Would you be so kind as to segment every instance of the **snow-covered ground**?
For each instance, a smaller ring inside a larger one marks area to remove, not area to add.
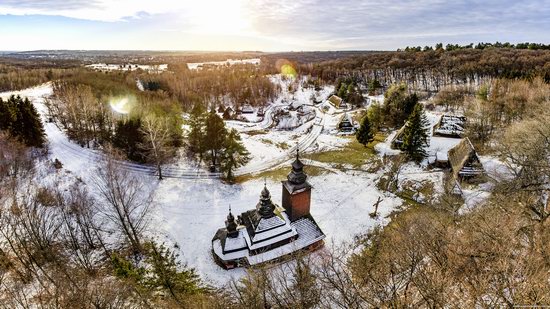
[[[154,194],[154,217],[151,232],[161,238],[177,244],[180,251],[182,261],[195,268],[210,283],[223,284],[234,278],[240,278],[245,271],[241,269],[226,271],[215,264],[211,254],[211,240],[218,228],[223,227],[229,204],[236,215],[257,205],[264,179],[253,179],[240,184],[230,185],[218,179],[190,178],[167,178],[159,182],[154,175],[140,172],[143,166],[136,166],[131,172],[139,175],[141,179]],[[363,233],[377,224],[387,224],[386,216],[402,204],[402,200],[394,195],[378,190],[376,183],[382,172],[370,173],[355,170],[346,172],[332,167],[326,163],[305,160],[306,164],[322,167],[330,172],[308,178],[313,187],[311,213],[327,237],[327,242],[337,244],[352,241],[358,233]],[[268,120],[242,127],[236,122],[228,122],[229,126],[238,128],[241,132],[244,144],[252,155],[252,161],[240,170],[241,174],[269,169],[275,166],[284,166],[290,168],[290,160],[297,146],[302,150],[319,152],[343,148],[351,139],[328,134],[327,123],[333,123],[336,115],[328,115],[315,108],[317,118],[293,130],[274,130]],[[62,172],[50,169],[51,175],[44,176],[40,181],[50,183],[55,179],[61,179],[65,184],[70,179],[82,179],[82,185],[93,191],[89,183],[101,157],[100,152],[80,147],[68,140],[61,130],[53,123],[45,123],[50,150],[49,159],[59,158],[64,165]],[[436,193],[442,193],[444,171],[428,171],[422,166],[408,162],[403,168],[399,182],[431,182]],[[295,94],[285,93],[273,104],[309,104],[312,95],[325,96],[330,90],[317,94],[311,89],[299,90]],[[43,116],[46,112],[42,97],[51,94],[51,86],[46,84],[41,86],[14,93],[30,98]],[[477,189],[465,192],[466,205],[471,208],[490,195],[490,184],[484,184]],[[449,149],[460,139],[432,138],[428,152],[433,153]],[[491,175],[506,174],[505,166],[495,158],[487,157],[481,160]],[[281,185],[279,181],[267,180],[267,186],[275,203],[281,204]],[[398,152],[389,148],[390,135],[386,142],[377,144],[376,149],[381,156]],[[368,216],[379,196],[382,200],[379,209],[379,216],[376,220]],[[187,168],[190,164],[183,160],[174,164],[171,168]],[[432,125],[437,121],[438,114],[427,114]],[[293,82],[280,79],[282,86]],[[12,93],[2,93],[0,97],[7,97]]]
[[[223,227],[229,204],[236,214],[255,207],[264,183],[262,179],[254,179],[241,184],[229,185],[218,179],[190,179],[170,178],[160,181],[153,175],[143,174],[130,170],[139,177],[154,194],[154,218],[151,225],[153,233],[162,239],[177,243],[183,262],[194,268],[211,283],[223,284],[234,278],[238,278],[244,274],[244,269],[225,271],[214,263],[211,253],[211,240],[218,228]],[[311,210],[312,214],[327,237],[327,242],[336,244],[352,241],[355,235],[364,232],[375,225],[387,223],[387,215],[403,202],[391,194],[381,192],[376,188],[375,181],[380,175],[357,172],[347,173],[328,168],[332,172],[308,178],[313,187]],[[97,168],[100,157],[96,151],[83,148],[69,141],[54,123],[44,123],[49,143],[49,159],[59,158],[64,165],[63,170],[47,169],[50,175],[41,175],[41,183],[52,183],[56,179],[68,184],[69,179],[81,179],[81,186],[86,186],[93,192],[90,178]],[[273,156],[273,149],[278,148],[277,143],[286,143],[293,146],[303,141],[307,128],[299,128],[294,131],[270,131],[263,137],[273,141],[264,149],[256,143],[262,143],[262,135],[243,136],[244,140],[257,156],[254,160],[261,163]],[[316,144],[318,149],[330,149],[344,145],[350,140],[321,133],[321,126],[311,122],[315,139],[310,138],[311,144]],[[42,115],[46,112],[42,97],[51,94],[51,87],[49,84],[15,93],[30,98]],[[275,203],[281,204],[281,185],[279,181],[268,180],[267,185],[270,190]],[[378,197],[382,198],[378,219],[372,219],[368,214],[373,211],[373,204],[377,201]],[[0,96],[6,97],[13,93],[4,93]],[[288,160],[284,164],[290,168]],[[285,154],[282,149],[279,154]]]
[[[191,70],[196,70],[201,69],[205,66],[222,66],[226,65],[245,64],[250,64],[259,65],[261,61],[259,58],[253,58],[251,59],[244,59],[240,60],[228,59],[225,61],[212,61],[208,62],[192,63],[187,63],[187,67]]]
[[[84,66],[93,70],[102,71],[134,71],[140,69],[148,72],[155,73],[166,71],[168,68],[168,64],[152,65],[128,64],[114,64],[99,63],[95,64],[92,64]]]

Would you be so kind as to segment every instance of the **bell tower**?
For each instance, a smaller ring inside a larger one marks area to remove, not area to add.
[[[304,165],[300,160],[298,151],[297,149],[295,161],[292,164],[292,171],[287,175],[287,180],[282,182],[282,206],[286,211],[291,221],[294,221],[302,217],[309,215],[310,211],[311,195],[311,185],[306,181],[307,177],[303,170]]]

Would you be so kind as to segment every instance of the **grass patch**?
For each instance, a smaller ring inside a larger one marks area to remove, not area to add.
[[[286,150],[290,148],[290,145],[288,143],[284,142],[279,142],[281,143],[277,143],[276,146],[284,150]]]
[[[308,159],[331,164],[340,169],[345,165],[351,165],[355,168],[358,168],[365,164],[370,162],[374,158],[375,154],[374,146],[378,143],[384,141],[385,136],[381,134],[377,134],[374,141],[366,146],[366,147],[356,141],[355,136],[343,137],[350,140],[343,148],[339,149],[316,153],[305,154],[304,157]]]
[[[290,171],[290,167],[279,167],[279,168],[262,172],[257,174],[252,174],[244,175],[236,177],[235,182],[238,183],[243,183],[251,180],[258,179],[269,179],[273,181],[280,181],[285,180],[287,176]],[[308,166],[306,165],[304,169],[305,173],[309,176],[319,176],[324,174],[331,173],[331,171],[320,167],[312,166]]]
[[[273,141],[270,140],[265,138],[263,138],[259,140],[261,141],[261,142],[265,144],[272,145],[273,145]]]
[[[249,136],[262,135],[263,135],[267,134],[267,130],[253,130],[255,131],[250,131],[244,132],[241,134],[245,134]]]

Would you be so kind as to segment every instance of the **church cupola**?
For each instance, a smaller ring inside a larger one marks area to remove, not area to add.
[[[275,205],[272,203],[270,193],[265,184],[264,183],[264,188],[261,193],[260,198],[260,200],[256,208],[260,216],[265,219],[270,218],[274,216]]]
[[[235,220],[235,218],[231,212],[231,206],[229,206],[229,213],[225,222],[226,227],[227,231],[229,237],[236,237],[238,234],[237,228],[237,224]]]
[[[298,148],[296,151],[296,158],[294,162],[292,164],[292,169],[290,173],[288,174],[287,178],[290,183],[297,185],[302,184],[306,182],[307,176],[304,172],[303,167],[304,169],[304,165],[301,161],[300,162]]]

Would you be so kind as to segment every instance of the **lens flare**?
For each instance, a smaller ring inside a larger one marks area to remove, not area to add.
[[[129,114],[131,109],[131,105],[128,98],[126,97],[122,98],[112,99],[109,104],[114,111],[120,114]]]
[[[276,66],[281,74],[287,77],[296,78],[297,74],[296,70],[291,62],[285,59],[280,59],[276,61]]]

